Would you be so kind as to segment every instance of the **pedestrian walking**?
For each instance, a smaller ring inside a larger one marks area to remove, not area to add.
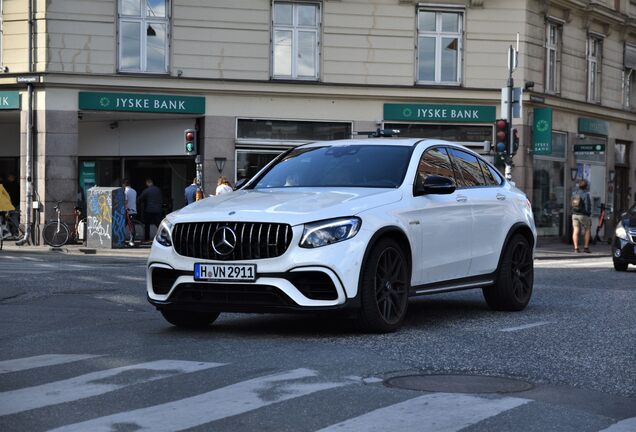
[[[124,178],[122,181],[122,186],[124,187],[126,207],[127,211],[131,218],[137,214],[137,207],[136,203],[137,199],[137,192],[131,187],[128,179]]]
[[[220,176],[218,179],[217,183],[217,187],[215,193],[216,195],[220,195],[228,193],[233,191],[233,189],[228,179],[224,176]]]
[[[152,179],[148,178],[145,183],[147,187],[142,192],[140,196],[140,202],[142,205],[144,211],[143,215],[144,229],[144,237],[146,241],[150,241],[150,225],[154,225],[158,228],[163,218],[162,211],[163,200],[161,191],[154,183]]]
[[[195,177],[190,185],[185,188],[184,193],[186,204],[187,205],[188,205],[196,201],[196,193],[199,187],[197,183],[197,178]]]
[[[574,252],[580,252],[579,245],[579,238],[580,230],[583,229],[584,237],[584,252],[589,253],[591,252],[589,248],[591,233],[591,197],[588,188],[588,182],[585,180],[580,180],[578,184],[578,190],[573,191],[571,199],[572,215],[573,234],[572,238],[574,247]]]

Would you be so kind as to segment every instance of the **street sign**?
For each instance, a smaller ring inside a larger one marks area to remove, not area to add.
[[[514,87],[513,90],[513,103],[512,108],[513,114],[513,118],[522,118],[522,96],[523,92],[520,87]],[[501,108],[502,117],[506,117],[506,113],[508,112],[508,86],[501,89]]]
[[[605,154],[605,144],[574,144],[574,153],[579,154],[586,154],[590,155],[595,154]]]
[[[35,83],[39,81],[39,77],[37,76],[17,76],[16,79],[17,83]]]

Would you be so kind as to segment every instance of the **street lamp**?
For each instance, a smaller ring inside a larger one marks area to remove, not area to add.
[[[578,172],[578,168],[571,168],[570,172],[571,176],[571,180],[574,181],[576,180]]]
[[[215,157],[214,160],[219,174],[222,172],[225,165],[225,163],[227,159],[224,157]]]

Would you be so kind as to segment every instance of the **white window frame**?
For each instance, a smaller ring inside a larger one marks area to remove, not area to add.
[[[317,2],[301,1],[278,1],[274,0],[271,4],[271,23],[270,48],[271,60],[271,75],[273,79],[298,80],[304,80],[315,81],[319,79],[320,75],[321,40],[322,16],[322,11],[321,4]],[[275,30],[292,31],[292,54],[291,75],[275,75]],[[298,33],[315,33],[316,43],[314,54],[315,74],[312,76],[299,76],[297,63],[299,43]],[[288,4],[292,6],[292,25],[278,25],[274,23],[274,6],[277,4]],[[315,26],[300,26],[298,23],[298,5],[309,6],[314,6],[316,9],[316,15],[317,21]]]
[[[166,17],[147,17],[147,3],[141,0],[141,9],[140,16],[135,16],[123,15],[119,12],[122,11],[122,0],[118,0],[118,46],[117,50],[118,62],[118,72],[129,73],[160,74],[167,74],[169,70],[170,46],[171,32],[170,19],[171,4],[170,0],[166,0]],[[164,69],[161,71],[151,70],[147,71],[147,27],[151,24],[165,24],[166,34],[164,50],[165,50]],[[122,53],[123,34],[121,28],[123,22],[136,23],[140,24],[140,68],[124,68],[121,66],[122,62],[121,51]]]
[[[416,18],[417,33],[416,60],[416,84],[435,85],[447,85],[461,86],[463,78],[463,39],[465,12],[464,7],[451,8],[445,7],[423,6],[418,8]],[[419,80],[419,43],[420,37],[435,37],[435,81]],[[441,74],[442,41],[446,37],[455,37],[458,41],[457,68],[457,81],[441,81]],[[459,15],[457,32],[441,32],[441,26],[442,20],[441,13],[455,13]],[[435,31],[423,31],[419,29],[419,16],[420,12],[432,12],[436,14],[435,20],[436,24]]]
[[[589,34],[587,41],[587,102],[599,104],[601,101],[602,69],[603,49],[603,37],[599,35]],[[596,46],[596,54],[593,54],[594,50],[594,46]]]
[[[561,68],[562,33],[563,29],[563,24],[553,20],[549,20],[546,22],[545,55],[545,87],[544,89],[546,93],[556,94],[560,94]],[[554,56],[554,69],[551,71],[550,64],[550,56],[553,52]],[[554,29],[554,41],[552,41],[551,34]]]

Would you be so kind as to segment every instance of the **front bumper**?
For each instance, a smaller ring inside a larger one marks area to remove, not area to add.
[[[612,253],[614,261],[624,263],[632,264],[636,265],[636,243],[635,243],[615,237],[612,244]]]
[[[302,233],[302,226],[293,227],[293,238],[288,250],[277,258],[237,261],[237,264],[257,264],[256,280],[252,282],[203,282],[194,280],[194,263],[209,263],[220,262],[187,257],[177,254],[173,247],[166,247],[154,242],[148,261],[147,272],[147,294],[149,302],[160,309],[175,308],[187,310],[211,310],[225,312],[270,312],[304,310],[322,310],[339,309],[355,305],[361,265],[368,240],[362,229],[353,239],[314,249],[299,248],[298,244]]]

